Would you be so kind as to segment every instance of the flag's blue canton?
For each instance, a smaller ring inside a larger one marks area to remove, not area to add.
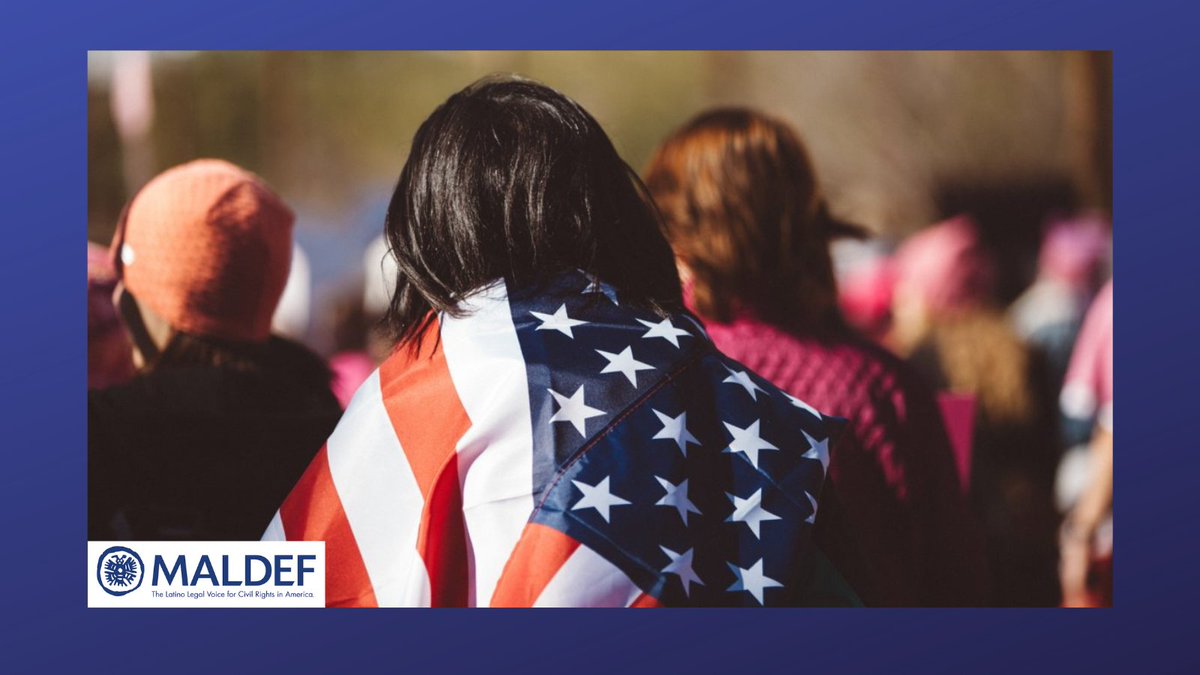
[[[822,417],[735,362],[717,353],[693,318],[676,314],[668,320],[622,306],[618,294],[579,273],[565,275],[551,288],[509,297],[528,374],[534,441],[534,483],[540,504],[531,520],[561,530],[621,568],[642,590],[666,605],[776,605],[790,602],[812,551],[811,529],[828,459],[827,442],[843,421]]]

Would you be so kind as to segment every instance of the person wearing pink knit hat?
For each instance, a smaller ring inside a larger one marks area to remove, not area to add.
[[[155,177],[135,195],[122,216],[111,246],[117,310],[131,337],[138,375],[125,385],[89,392],[89,539],[255,539],[337,421],[341,411],[329,388],[329,373],[320,359],[299,345],[271,335],[271,318],[287,280],[292,248],[293,213],[259,177],[224,160],[203,159],[175,167]]]
[[[152,180],[130,203],[114,238],[112,247],[121,285],[136,301],[140,313],[152,315],[156,338],[166,325],[179,332],[225,340],[260,343],[269,338],[271,317],[284,288],[290,267],[292,212],[258,177],[222,160],[199,160],[168,170]],[[123,314],[128,314],[127,303],[121,305]]]
[[[1039,254],[1037,278],[1009,308],[1009,319],[1016,332],[1032,347],[1040,351],[1048,361],[1051,391],[1058,391],[1062,388],[1074,345],[1080,331],[1085,313],[1100,287],[1111,248],[1111,228],[1106,219],[1097,214],[1083,214],[1073,217],[1055,219],[1048,224]],[[1066,414],[1062,420],[1063,443],[1067,447],[1085,443],[1091,435],[1090,420],[1077,420]]]
[[[994,263],[982,246],[977,226],[969,216],[960,215],[919,232],[904,242],[893,258],[893,272],[894,282],[893,311],[901,344],[915,340],[937,316],[960,313],[985,305],[994,291],[995,281]]]
[[[1059,603],[1056,563],[1056,513],[1053,500],[1053,480],[1059,450],[1054,398],[1042,359],[1019,339],[995,304],[996,265],[973,218],[960,215],[927,228],[907,239],[895,255],[894,329],[892,342],[937,389],[974,398],[976,405],[969,481],[972,504],[984,525],[993,580],[992,605],[1051,606]]]
[[[1111,279],[1097,295],[1087,313],[1072,355],[1060,401],[1066,415],[1091,420],[1093,432],[1086,447],[1079,451],[1075,480],[1068,476],[1067,457],[1059,474],[1060,481],[1076,483],[1073,495],[1060,483],[1060,496],[1071,503],[1062,527],[1060,572],[1063,590],[1063,601],[1066,606],[1112,606],[1113,524],[1112,520],[1114,448],[1113,433],[1113,354],[1114,334],[1113,311],[1113,283]]]

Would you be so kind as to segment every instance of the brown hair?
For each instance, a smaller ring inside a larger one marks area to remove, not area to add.
[[[691,273],[694,308],[706,318],[727,322],[740,310],[749,310],[765,321],[796,331],[819,334],[842,324],[836,309],[836,287],[828,244],[831,237],[841,234],[862,234],[830,218],[803,142],[786,123],[749,109],[729,108],[705,112],[683,126],[664,142],[651,161],[644,180],[662,213],[670,242]]]
[[[976,397],[981,415],[992,424],[1030,424],[1036,413],[1036,393],[1030,385],[1031,356],[1028,350],[1012,332],[1003,315],[984,309],[968,309],[942,318],[932,327],[930,335],[936,348],[939,367],[950,391],[970,394]]]

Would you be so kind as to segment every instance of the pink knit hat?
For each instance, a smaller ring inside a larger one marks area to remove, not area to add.
[[[870,335],[881,333],[886,329],[890,320],[895,286],[895,275],[894,264],[891,257],[881,255],[863,263],[845,274],[838,282],[839,305],[847,321],[860,330]]]
[[[201,159],[171,169],[154,178],[133,198],[115,236],[112,248],[118,274],[133,297],[178,330],[192,334],[239,341],[261,342],[269,338],[271,318],[287,279],[291,253],[292,211],[256,176],[226,161]]]
[[[1097,214],[1085,214],[1077,217],[1052,221],[1047,229],[1039,255],[1039,275],[1075,286],[1087,286],[1093,283],[1108,251],[1110,238],[1108,222]]]
[[[969,216],[962,215],[932,226],[910,237],[896,253],[894,269],[897,281],[916,293],[928,309],[935,312],[951,311],[984,303],[994,291],[995,271],[993,262],[981,244],[977,227]]]

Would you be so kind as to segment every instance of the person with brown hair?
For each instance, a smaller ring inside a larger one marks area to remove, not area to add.
[[[840,317],[829,245],[831,238],[861,231],[831,217],[803,142],[787,124],[750,109],[717,109],[694,118],[665,141],[651,161],[644,180],[659,207],[685,283],[685,298],[705,322],[710,338],[722,350],[803,402],[851,421],[831,462],[827,504],[817,522],[817,541],[867,605],[977,605],[986,599],[987,574],[979,536],[958,484],[952,453],[934,396],[899,360],[855,334]]]
[[[1056,551],[1053,479],[1059,452],[1053,397],[1044,361],[1018,337],[994,303],[997,269],[977,224],[969,215],[960,215],[926,228],[908,239],[894,255],[896,286],[893,299],[894,341],[911,365],[938,389],[975,398],[976,408],[969,479],[970,500],[984,528],[993,583],[993,604],[1009,606],[1054,606],[1060,601],[1055,568]]]

